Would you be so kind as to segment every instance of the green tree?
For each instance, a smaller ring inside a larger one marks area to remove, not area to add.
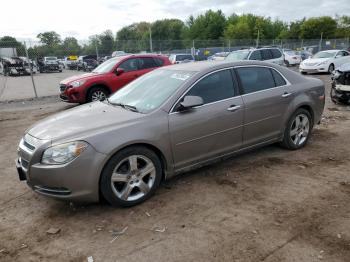
[[[226,23],[226,19],[224,15],[221,10],[215,11],[209,10],[202,14],[192,20],[191,16],[187,24],[188,24],[188,29],[185,37],[188,39],[213,40],[220,39],[224,34],[224,30]]]
[[[345,16],[337,17],[337,26],[336,37],[342,38],[346,38],[350,37],[350,16],[349,16],[343,15]]]
[[[114,51],[115,43],[113,32],[110,30],[106,30],[106,31],[99,35],[98,36],[99,43],[98,44],[98,48],[100,55],[109,55]]]
[[[327,16],[321,16],[323,17],[318,17],[310,18],[303,22],[300,29],[300,37],[304,39],[315,39],[320,38],[321,33],[323,34],[323,38],[330,38],[335,37],[335,33],[337,28],[337,24],[336,20],[331,17]]]
[[[153,48],[154,50],[158,51],[174,49],[178,49],[182,48],[182,41],[181,41],[185,26],[185,25],[181,20],[175,19],[164,19],[162,20],[158,20],[153,23],[151,27],[152,32]]]
[[[79,44],[77,39],[73,37],[66,37],[63,41],[62,46],[62,50],[65,54],[66,56],[71,55],[76,55],[80,54],[81,48]]]
[[[40,42],[48,46],[55,46],[61,43],[61,39],[60,35],[53,31],[49,31],[47,32],[39,33],[37,36],[38,39],[40,39]]]

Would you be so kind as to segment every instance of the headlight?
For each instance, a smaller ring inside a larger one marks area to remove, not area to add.
[[[44,151],[41,162],[42,164],[55,165],[64,164],[69,162],[73,160],[77,157],[85,150],[88,145],[86,142],[80,141],[76,141],[74,142],[66,143],[51,147],[48,148]]]
[[[79,81],[75,81],[71,83],[71,86],[74,87],[78,87],[84,84],[85,82],[85,80],[81,80]]]
[[[324,61],[318,64],[319,65],[324,65],[328,63],[328,61]]]

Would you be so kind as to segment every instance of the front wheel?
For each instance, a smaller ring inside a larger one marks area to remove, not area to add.
[[[89,92],[87,98],[87,102],[101,101],[106,99],[108,97],[108,93],[104,88],[98,87],[93,87]]]
[[[140,203],[146,200],[153,194],[160,183],[162,175],[162,168],[161,163],[157,155],[152,151],[147,148],[138,146],[134,146],[122,150],[110,159],[103,171],[101,176],[100,189],[103,196],[112,206],[132,206]]]
[[[330,64],[328,70],[329,73],[331,74],[335,69],[334,65],[332,64]]]
[[[282,146],[288,149],[293,150],[299,149],[305,146],[311,134],[313,126],[313,120],[310,113],[307,110],[300,108],[293,114],[289,120],[285,129],[283,141],[281,142]]]

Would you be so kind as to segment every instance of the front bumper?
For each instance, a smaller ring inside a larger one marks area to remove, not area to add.
[[[315,73],[328,72],[328,69],[327,65],[323,65],[317,66],[319,65],[310,66],[302,64],[300,64],[299,69],[300,72],[305,73]]]
[[[104,154],[97,152],[91,145],[87,147],[81,155],[71,162],[61,165],[45,165],[40,163],[41,156],[44,149],[40,150],[39,148],[32,151],[28,149],[22,141],[19,148],[19,157],[16,162],[16,167],[21,181],[26,180],[28,185],[37,193],[52,198],[77,202],[97,202],[99,199],[99,180],[103,165],[106,158]]]

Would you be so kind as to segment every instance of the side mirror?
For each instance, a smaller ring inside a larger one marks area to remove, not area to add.
[[[124,69],[122,68],[117,68],[115,72],[116,76],[118,76],[124,73]]]
[[[199,106],[204,104],[204,102],[202,98],[198,96],[185,96],[183,100],[178,106],[178,111],[183,111],[194,107]]]

